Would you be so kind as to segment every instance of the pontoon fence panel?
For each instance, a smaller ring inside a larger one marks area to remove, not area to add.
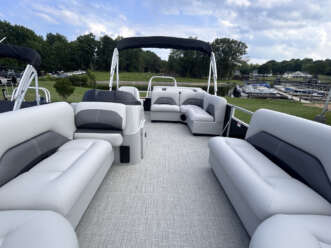
[[[248,128],[249,124],[235,117],[236,110],[238,110],[245,113],[249,115],[253,115],[255,113],[251,111],[241,107],[227,103],[229,104],[227,104],[230,108],[230,113],[227,122],[224,126],[223,130],[223,134],[225,131],[226,137],[230,137],[231,128],[231,124],[233,120],[237,123],[247,128]]]

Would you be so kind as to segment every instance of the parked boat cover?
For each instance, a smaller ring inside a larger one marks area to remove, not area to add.
[[[194,39],[180,38],[160,36],[152,36],[148,37],[135,37],[125,38],[121,40],[117,43],[117,48],[119,51],[121,50],[137,48],[170,48],[174,49],[193,50],[197,50],[206,53],[210,55],[212,51],[211,45],[209,43],[199,40]]]
[[[12,58],[23,61],[34,66],[36,68],[40,67],[41,62],[41,58],[38,52],[30,48],[22,47],[14,45],[2,44],[0,44],[0,58]]]

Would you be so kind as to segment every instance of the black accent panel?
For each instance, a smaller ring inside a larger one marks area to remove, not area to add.
[[[120,146],[120,163],[130,163],[130,146]]]
[[[230,124],[230,128],[229,137],[243,139],[245,139],[246,134],[248,129],[248,127],[242,124],[241,123],[234,119],[232,119]]]
[[[58,148],[68,141],[69,139],[61,135],[51,131],[49,131],[44,133],[30,139],[11,148],[5,152],[2,156],[0,160],[0,186],[1,186],[23,173],[29,170],[41,161],[56,152]]]
[[[203,108],[203,99],[195,98],[189,98],[185,100],[182,105],[193,105],[198,106],[202,108]]]
[[[172,105],[176,105],[176,103],[173,98],[167,97],[160,97],[153,103],[156,104],[165,104]]]
[[[228,123],[230,119],[231,110],[231,106],[227,104],[226,107],[224,119],[223,127],[227,127],[226,126]],[[227,131],[230,127],[230,125],[223,131],[222,136],[226,136],[227,132]]]
[[[331,203],[331,182],[322,164],[319,159],[305,151],[290,144],[266,132],[260,132],[248,138],[247,141],[276,164],[290,175],[308,186],[317,192]]]
[[[106,102],[121,103],[127,105],[141,105],[141,102],[136,99],[131,93],[125,91],[121,91],[111,90],[113,91],[105,90],[98,90],[92,89],[94,90],[90,90],[86,91],[83,97],[83,102]]]
[[[209,104],[206,109],[206,112],[210,114],[210,115],[214,117],[215,120],[215,106],[213,104]]]
[[[150,111],[151,107],[151,98],[145,98],[144,102],[143,103],[144,107],[144,111]]]
[[[186,121],[187,119],[186,115],[185,114],[181,114],[180,117],[180,118],[182,121]]]
[[[122,130],[122,126],[123,120],[121,116],[117,113],[114,111],[109,110],[93,109],[86,109],[88,110],[83,110],[77,113],[75,117],[75,121],[77,128],[82,129],[93,129],[114,130]]]

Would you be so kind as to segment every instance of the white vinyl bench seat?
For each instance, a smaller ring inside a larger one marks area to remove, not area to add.
[[[66,219],[56,213],[48,211],[0,211],[0,248],[21,248],[19,247],[29,248],[78,248],[78,240],[72,227]]]
[[[4,113],[0,117],[0,128],[2,136],[8,141],[1,143],[0,148],[0,200],[0,210],[49,210],[59,213],[68,219],[72,226],[76,227],[95,193],[112,164],[114,159],[114,153],[111,145],[108,141],[93,139],[82,139],[72,140],[76,129],[73,108],[67,103],[62,102],[38,106],[13,112]],[[28,123],[22,129],[22,123]],[[12,128],[3,128],[7,126]]]
[[[331,215],[331,186],[330,182],[331,174],[331,161],[329,149],[331,145],[331,127],[322,124],[270,110],[260,109],[253,114],[246,136],[245,140],[223,137],[216,137],[209,140],[209,162],[215,174],[228,196],[249,234],[252,235],[260,223],[272,216],[278,214],[321,215]]]
[[[258,227],[253,236],[249,248],[292,248],[296,247],[301,248],[327,248],[331,247],[331,216],[303,215],[276,215],[266,220]]]

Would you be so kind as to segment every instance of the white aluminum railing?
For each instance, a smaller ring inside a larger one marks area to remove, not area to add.
[[[152,76],[149,81],[147,90],[146,99],[148,96],[149,98],[152,90],[152,83],[153,79],[159,78],[160,79],[169,79],[173,81],[174,83],[174,87],[177,87],[177,82],[175,78],[170,76]]]
[[[233,119],[234,120],[240,124],[246,127],[247,127],[250,125],[235,117],[235,113],[237,109],[238,110],[250,115],[253,115],[254,112],[251,111],[241,107],[235,105],[229,104],[227,105],[231,107],[230,116],[229,114],[229,119],[223,130],[223,134],[226,129],[226,136],[229,137],[231,127],[231,123]]]
[[[48,89],[43,87],[38,87],[38,90],[42,91],[45,97],[45,99],[46,103],[50,103],[51,101],[51,95]],[[11,101],[15,100],[14,99],[14,96],[16,93],[18,89],[17,87],[15,88],[14,89],[11,97]],[[27,88],[29,89],[36,90],[37,87],[31,86]]]

